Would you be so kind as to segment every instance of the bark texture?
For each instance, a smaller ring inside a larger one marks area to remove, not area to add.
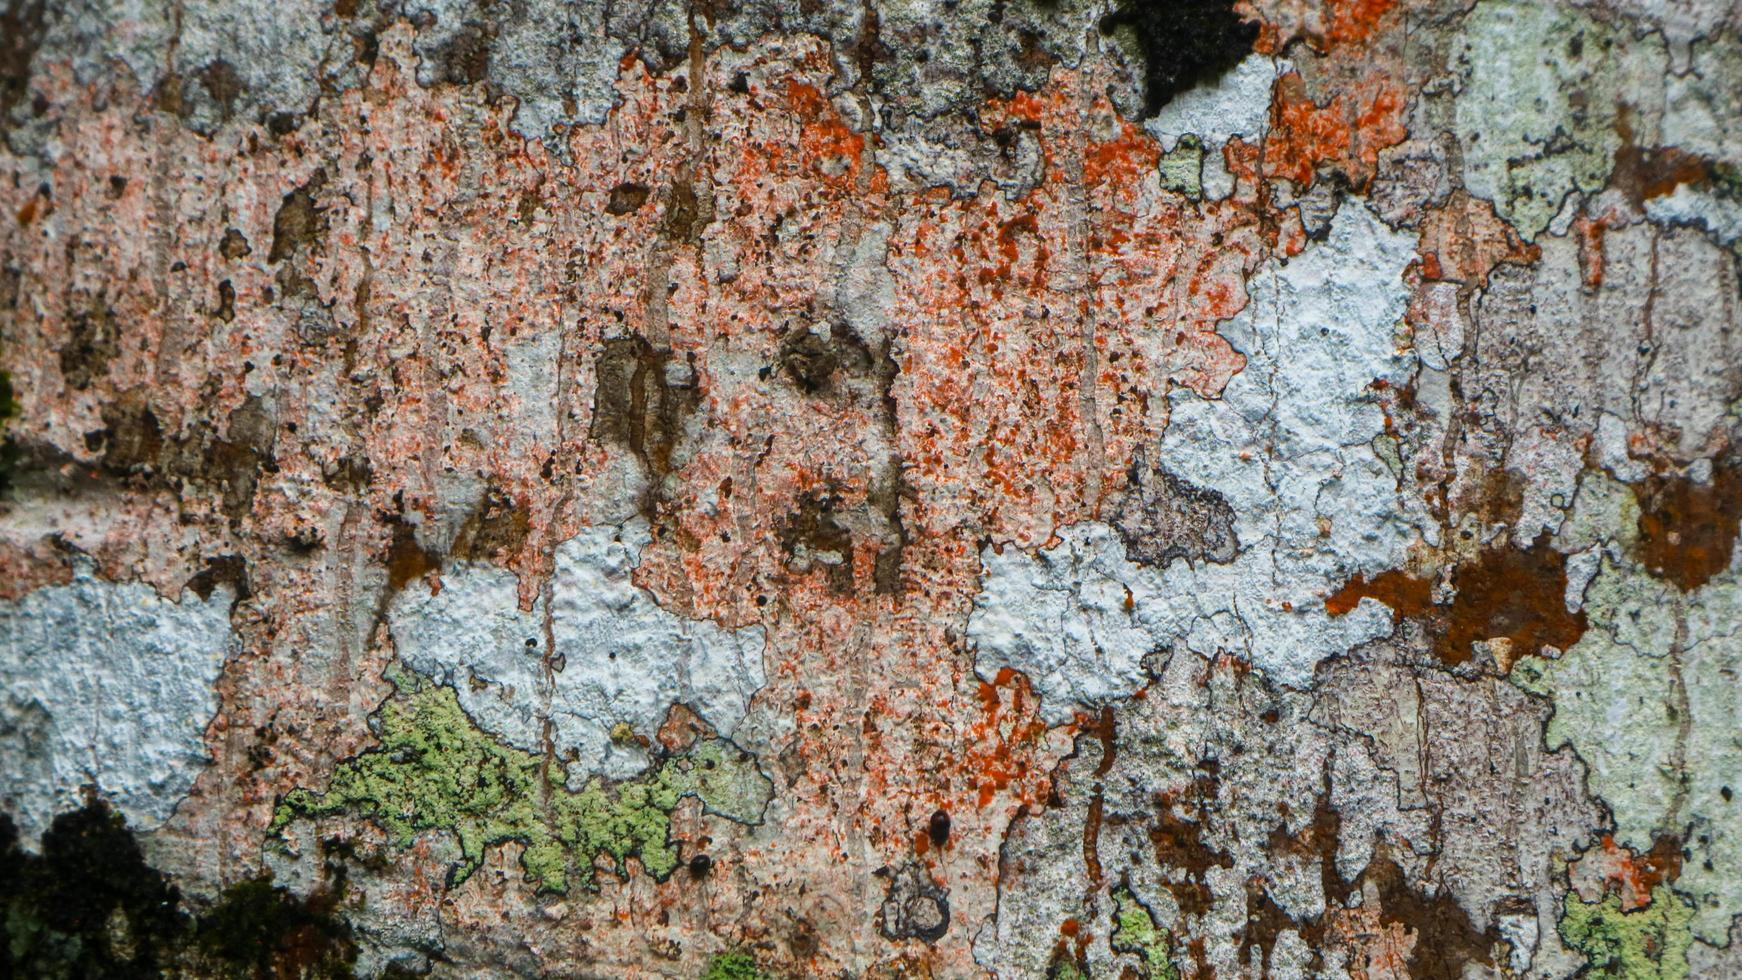
[[[179,0],[0,0],[0,920],[0,972],[34,976],[1315,977],[1742,976],[1742,679],[1742,12],[1719,0]]]

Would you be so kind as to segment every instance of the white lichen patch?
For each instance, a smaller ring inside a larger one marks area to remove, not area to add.
[[[1473,194],[1491,201],[1499,213],[1530,240],[1547,228],[1570,193],[1594,193],[1606,183],[1628,125],[1635,145],[1654,146],[1658,135],[1642,128],[1657,115],[1643,111],[1662,104],[1667,59],[1660,36],[1636,39],[1567,8],[1551,4],[1489,1],[1475,6],[1451,52],[1462,88],[1456,102],[1456,134],[1465,157],[1464,183]]]
[[[1645,201],[1645,210],[1651,220],[1660,224],[1698,228],[1712,237],[1718,244],[1729,247],[1742,240],[1742,201],[1734,197],[1722,196],[1705,189],[1697,189],[1684,184],[1677,186],[1673,192]]]
[[[1035,556],[986,550],[984,585],[967,626],[982,677],[1009,666],[1028,675],[1042,697],[1042,712],[1053,723],[1067,719],[1073,706],[1090,706],[1129,692],[1141,682],[1143,655],[1183,646],[1203,655],[1234,653],[1288,686],[1306,686],[1317,662],[1390,631],[1390,613],[1370,599],[1342,618],[1327,615],[1323,599],[1356,572],[1370,575],[1399,565],[1418,531],[1418,506],[1398,494],[1396,481],[1369,444],[1384,431],[1383,411],[1374,399],[1374,382],[1402,383],[1410,360],[1394,338],[1405,304],[1401,278],[1414,246],[1362,206],[1345,204],[1333,222],[1327,241],[1253,276],[1251,302],[1223,331],[1248,362],[1217,400],[1177,391],[1158,459],[1184,480],[1222,495],[1233,509],[1239,549],[1231,563],[1173,561],[1160,570],[1131,564],[1116,533],[1103,524],[1083,524],[1061,530],[1062,543]]]
[[[175,603],[142,583],[117,584],[99,579],[90,563],[80,561],[69,584],[38,589],[17,601],[0,603],[0,768],[0,808],[15,816],[24,840],[34,844],[55,813],[81,805],[87,786],[109,802],[137,829],[153,829],[167,819],[209,761],[202,735],[218,706],[214,685],[234,644],[228,616],[234,595],[221,585],[204,601],[190,591]]]
[[[751,697],[764,683],[762,627],[729,630],[669,613],[630,579],[650,535],[644,522],[635,519],[621,526],[593,526],[558,547],[550,588],[524,613],[517,604],[518,586],[514,573],[482,563],[461,563],[445,571],[437,594],[415,586],[395,598],[388,618],[399,655],[411,669],[456,688],[461,704],[481,728],[529,752],[544,749],[547,720],[553,749],[569,762],[571,782],[595,773],[623,779],[645,769],[648,757],[632,736],[651,737],[675,702],[685,704],[728,738],[745,715]]]
[[[1161,108],[1157,115],[1144,122],[1144,128],[1161,143],[1164,151],[1172,151],[1185,135],[1197,136],[1207,147],[1218,148],[1233,137],[1243,137],[1251,141],[1263,134],[1268,125],[1273,87],[1277,78],[1292,68],[1290,62],[1255,53],[1249,55],[1215,83],[1196,87],[1181,93]]]
[[[1619,541],[1604,545],[1602,565],[1584,596],[1589,627],[1584,636],[1556,661],[1525,659],[1513,670],[1512,681],[1523,689],[1553,698],[1554,714],[1545,731],[1550,750],[1570,744],[1588,766],[1588,787],[1611,808],[1615,841],[1644,854],[1664,835],[1674,836],[1688,853],[1673,887],[1694,900],[1693,932],[1705,942],[1725,943],[1732,917],[1742,912],[1742,833],[1737,828],[1734,797],[1742,785],[1742,742],[1737,738],[1742,711],[1742,630],[1742,561],[1689,594],[1647,574]],[[1583,489],[1575,518],[1600,527],[1627,527],[1634,517],[1630,493],[1602,492],[1617,485],[1594,476]]]

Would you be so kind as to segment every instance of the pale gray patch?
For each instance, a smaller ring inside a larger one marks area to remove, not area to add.
[[[16,816],[23,839],[33,845],[56,812],[80,806],[85,786],[107,800],[137,829],[153,830],[171,815],[210,760],[202,736],[219,703],[213,686],[235,645],[228,617],[234,594],[219,585],[205,601],[187,591],[179,603],[164,598],[143,583],[118,584],[98,579],[93,562],[79,560],[70,584],[39,589],[14,602],[0,602],[0,769],[6,773],[0,806]]]
[[[325,62],[334,55],[346,66],[351,62],[350,40],[330,23],[331,0],[274,0],[270,3],[236,3],[223,0],[191,0],[182,4],[179,37],[174,49],[173,70],[180,76],[183,110],[192,129],[208,133],[235,116],[253,122],[278,113],[306,114],[319,94]],[[228,73],[240,88],[233,102],[222,101],[218,73]]]
[[[1239,548],[1233,527],[1236,516],[1224,497],[1216,492],[1195,486],[1159,464],[1150,463],[1146,449],[1139,448],[1130,468],[1130,488],[1119,500],[1113,522],[1126,542],[1127,552],[1135,562],[1161,567],[1180,557],[1193,561],[1231,561]]]
[[[1029,675],[1042,699],[1042,715],[1054,723],[1068,719],[1073,704],[1094,705],[1128,692],[1140,682],[1141,659],[1148,651],[1184,647],[1206,656],[1236,653],[1284,685],[1305,686],[1318,662],[1392,630],[1390,613],[1367,599],[1347,616],[1331,617],[1323,607],[1326,590],[1358,573],[1371,575],[1400,564],[1409,545],[1434,530],[1418,502],[1398,492],[1396,480],[1368,444],[1385,430],[1372,382],[1403,383],[1411,363],[1395,334],[1406,303],[1400,275],[1413,256],[1413,238],[1393,232],[1362,205],[1345,204],[1324,242],[1251,278],[1252,301],[1223,331],[1248,360],[1217,400],[1177,392],[1157,458],[1161,465],[1220,495],[1232,509],[1238,550],[1230,563],[1171,564],[1161,570],[1134,566],[1111,528],[1091,522],[1060,530],[1061,544],[1037,554],[982,552],[987,575],[967,627],[982,677],[1008,665]]]
[[[1248,56],[1213,84],[1199,86],[1179,94],[1161,108],[1157,115],[1145,121],[1144,128],[1160,142],[1164,151],[1173,151],[1184,136],[1195,135],[1209,151],[1219,156],[1221,147],[1232,138],[1239,137],[1255,143],[1268,129],[1272,89],[1276,79],[1294,68],[1289,61],[1254,53]]]
[[[1455,105],[1455,133],[1464,152],[1464,180],[1470,192],[1489,201],[1529,241],[1546,229],[1570,195],[1596,193],[1608,179],[1621,140],[1619,123],[1625,110],[1638,130],[1631,135],[1635,145],[1657,146],[1658,136],[1649,126],[1658,116],[1650,110],[1663,104],[1667,60],[1661,36],[1632,39],[1625,32],[1556,5],[1491,1],[1477,5],[1466,21],[1450,55],[1460,89]]]
[[[527,751],[543,751],[546,721],[555,750],[567,758],[572,752],[571,782],[596,772],[620,779],[642,771],[649,761],[639,746],[612,740],[613,729],[621,723],[638,735],[651,737],[675,702],[687,705],[723,735],[731,737],[765,678],[762,657],[765,633],[759,625],[734,630],[668,613],[630,578],[651,535],[639,518],[620,526],[593,526],[557,547],[548,611],[555,669],[546,673],[546,599],[541,595],[525,613],[518,606],[518,581],[511,572],[486,564],[459,563],[444,571],[437,595],[415,587],[401,594],[389,609],[389,621],[401,659],[413,670],[454,687],[462,705],[480,727]]]
[[[889,318],[896,305],[896,283],[886,264],[890,225],[877,223],[866,227],[854,245],[842,274],[837,293],[837,301],[849,326],[869,351],[887,350]]]
[[[512,411],[511,446],[516,455],[528,456],[540,451],[547,452],[559,442],[557,408],[562,330],[536,331],[527,337],[519,337],[507,346],[504,355],[507,371],[507,381],[504,392],[516,401]]]

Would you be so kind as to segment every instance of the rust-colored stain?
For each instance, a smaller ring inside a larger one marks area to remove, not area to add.
[[[1617,895],[1623,911],[1633,911],[1647,906],[1652,902],[1654,891],[1661,885],[1674,883],[1681,877],[1684,858],[1684,845],[1681,838],[1672,834],[1660,834],[1654,837],[1652,847],[1644,852],[1637,852],[1617,842],[1611,834],[1604,834],[1595,848],[1581,858],[1581,862],[1594,862],[1604,889]]]
[[[1715,463],[1709,482],[1696,482],[1685,476],[1651,476],[1632,487],[1640,509],[1637,525],[1639,558],[1651,575],[1670,582],[1684,592],[1695,590],[1729,567],[1742,520],[1742,459],[1730,454]]]
[[[441,582],[434,576],[441,571],[442,563],[440,555],[423,547],[417,540],[414,529],[410,524],[400,522],[394,524],[392,537],[385,561],[388,572],[388,589],[390,593],[397,592],[412,582],[421,579],[428,580],[431,593],[439,592]]]
[[[1419,617],[1427,614],[1432,607],[1433,581],[1396,569],[1383,572],[1369,580],[1359,572],[1325,600],[1326,611],[1333,616],[1343,616],[1354,610],[1362,598],[1373,598],[1389,607],[1396,623],[1408,617]]]
[[[1615,169],[1611,177],[1612,184],[1626,194],[1637,206],[1648,200],[1669,195],[1682,185],[1701,185],[1712,179],[1712,160],[1676,147],[1640,147],[1628,141],[1616,152]]]
[[[1348,614],[1364,598],[1373,598],[1391,608],[1395,622],[1408,617],[1423,620],[1435,637],[1435,650],[1440,660],[1450,667],[1465,664],[1473,657],[1472,644],[1502,638],[1509,642],[1505,651],[1495,651],[1502,673],[1519,657],[1537,654],[1546,645],[1564,651],[1576,643],[1586,628],[1585,612],[1570,613],[1565,606],[1566,575],[1565,556],[1556,551],[1543,536],[1522,550],[1499,542],[1481,550],[1475,558],[1454,567],[1450,582],[1455,591],[1449,604],[1433,602],[1434,581],[1393,569],[1368,579],[1358,574],[1324,600],[1327,612],[1334,617]]]

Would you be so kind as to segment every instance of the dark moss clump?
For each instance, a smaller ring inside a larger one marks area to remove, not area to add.
[[[305,902],[262,877],[233,885],[207,912],[194,918],[185,911],[179,891],[162,872],[148,865],[123,818],[99,801],[57,816],[43,836],[39,855],[25,852],[11,817],[0,816],[0,977],[67,978],[153,978],[168,975],[224,977],[350,977],[357,952],[348,927],[333,914],[343,887],[342,869],[337,888],[317,892]]]
[[[185,927],[175,887],[145,862],[123,819],[100,802],[57,816],[43,836],[40,855],[30,855],[20,848],[17,830],[10,817],[0,814],[0,901],[8,942],[0,947],[0,975],[43,977],[155,977],[169,964],[167,952]]]
[[[1145,62],[1143,118],[1152,117],[1177,94],[1221,75],[1248,55],[1258,35],[1258,24],[1243,20],[1233,8],[1232,0],[1121,0],[1116,9],[1100,20],[1100,31],[1110,34],[1121,29],[1130,29]]]
[[[0,493],[4,493],[11,486],[11,477],[20,455],[16,440],[6,433],[7,423],[20,414],[21,410],[15,398],[9,372],[0,369]]]
[[[319,891],[305,901],[272,884],[270,877],[260,877],[231,886],[217,905],[201,918],[193,934],[193,943],[203,960],[234,976],[277,977],[350,977],[356,954],[349,927],[332,915],[339,894],[335,891]]]

